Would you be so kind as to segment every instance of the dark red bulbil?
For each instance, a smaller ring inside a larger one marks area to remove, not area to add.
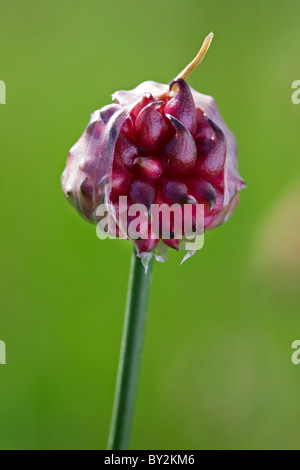
[[[237,158],[235,138],[224,122],[213,99],[192,90],[184,80],[176,79],[169,86],[153,82],[144,82],[133,90],[116,92],[113,96],[117,103],[95,112],[87,129],[79,140],[70,151],[66,168],[62,176],[63,189],[68,199],[87,220],[97,223],[96,208],[103,202],[115,204],[117,209],[119,196],[127,195],[129,203],[141,203],[150,208],[151,204],[196,204],[204,204],[205,229],[210,229],[225,222],[236,207],[239,192],[245,185],[237,170]],[[150,235],[148,240],[136,241],[135,245],[140,256],[153,250],[159,240],[151,240]],[[170,240],[163,240],[169,247],[178,248],[177,238]]]

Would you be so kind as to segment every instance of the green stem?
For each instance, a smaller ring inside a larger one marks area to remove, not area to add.
[[[152,269],[153,265],[153,258],[150,262],[146,275],[141,261],[136,255],[134,250],[132,258],[125,318],[119,363],[115,396],[108,445],[108,450],[124,450],[128,449],[133,418],[135,401],[136,397],[143,343],[147,312],[147,308]]]

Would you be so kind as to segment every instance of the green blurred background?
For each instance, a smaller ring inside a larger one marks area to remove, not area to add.
[[[1,283],[0,339],[7,343],[7,365],[0,365],[0,449],[105,449],[109,426],[122,328],[131,249],[129,242],[97,240],[94,226],[85,223],[63,197],[59,182],[68,151],[87,125],[91,112],[110,102],[110,94],[119,89],[130,89],[146,79],[168,82],[194,57],[207,33],[213,30],[216,36],[206,59],[188,81],[193,87],[204,93],[214,95],[223,115],[239,141],[239,168],[249,187],[242,193],[239,208],[228,223],[206,235],[204,249],[179,268],[182,255],[169,251],[169,262],[155,265],[145,345],[131,449],[300,449],[300,368],[291,363],[291,343],[300,337],[300,214],[300,167],[299,136],[300,106],[291,104],[292,82],[299,79],[300,5],[299,0],[212,1],[125,1],[68,0],[0,2],[0,79],[7,83],[7,105],[0,105]]]

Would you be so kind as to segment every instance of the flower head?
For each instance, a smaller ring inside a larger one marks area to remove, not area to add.
[[[127,204],[125,209],[127,213],[133,204],[141,204],[147,208],[150,214],[153,204],[180,205],[182,212],[187,204],[192,205],[192,217],[194,217],[193,206],[202,204],[204,208],[204,229],[211,229],[225,222],[233,212],[238,202],[239,192],[245,185],[238,172],[237,165],[237,153],[235,137],[225,124],[213,98],[202,94],[190,88],[185,79],[203,57],[211,40],[209,36],[194,61],[169,85],[148,81],[142,83],[131,91],[118,91],[112,96],[115,103],[104,107],[93,113],[88,126],[76,144],[71,148],[62,178],[63,190],[68,199],[84,218],[93,223],[98,223],[97,210],[98,206],[104,203],[113,208],[114,218],[121,212],[119,201],[121,196],[127,196]],[[155,247],[159,244],[178,249],[180,240],[173,231],[173,237],[164,238],[160,226],[156,237],[152,237],[153,228],[150,217],[146,217],[140,228],[144,236],[139,240],[133,240],[139,257],[146,257],[153,254]],[[122,227],[122,238],[131,238],[128,232],[129,216],[126,225]],[[120,225],[116,236],[121,236]]]

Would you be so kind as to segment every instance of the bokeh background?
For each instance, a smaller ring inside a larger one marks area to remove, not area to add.
[[[291,364],[292,342],[300,337],[300,208],[300,165],[299,136],[300,106],[292,105],[292,81],[299,79],[300,5],[298,0],[277,1],[203,0],[102,1],[97,0],[0,1],[0,77],[7,85],[7,105],[0,105],[0,190],[1,196],[0,263],[0,290],[1,298],[0,339],[7,343],[7,365],[0,365],[0,449],[105,449],[111,413],[131,252],[131,245],[123,241],[98,241],[94,227],[85,223],[63,197],[59,182],[69,149],[85,129],[92,111],[110,102],[110,94],[118,89],[130,89],[148,78],[167,83],[195,56],[205,36],[212,30],[216,35],[207,57],[188,82],[199,91],[214,95],[224,117],[238,138],[240,171],[249,187],[242,193],[238,210],[227,224],[207,234],[204,249],[179,268],[182,255],[170,251],[168,263],[155,265],[145,345],[131,449],[300,449],[300,366]]]

